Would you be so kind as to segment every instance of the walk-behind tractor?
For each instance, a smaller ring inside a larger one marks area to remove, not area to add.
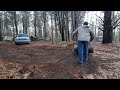
[[[77,54],[78,56],[78,46],[77,41],[74,45],[74,50]],[[90,41],[89,43],[88,52],[91,53],[93,53],[93,48],[91,44],[90,45]]]
[[[92,44],[91,46],[91,41],[93,41],[94,37],[94,36],[91,32],[90,35],[90,40],[88,48],[88,52],[91,53],[95,52],[93,50]],[[74,45],[74,50],[77,54],[78,56],[78,43],[76,39],[76,43]]]

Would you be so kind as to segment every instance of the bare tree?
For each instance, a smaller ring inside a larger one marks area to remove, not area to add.
[[[68,11],[66,11],[65,14],[66,19],[65,23],[66,29],[65,30],[66,34],[66,38],[67,44],[68,46],[68,41],[70,41],[69,36],[69,24],[68,15]]]
[[[7,11],[4,11],[4,23],[5,33],[8,37],[8,20]]]
[[[104,14],[104,24],[103,37],[103,43],[112,43],[113,31],[111,24],[111,11],[105,11]]]
[[[46,28],[47,26],[46,25],[46,21],[47,17],[46,19],[47,14],[46,16],[46,11],[43,11],[43,26],[44,38],[45,40],[47,37],[47,33]]]
[[[16,32],[16,36],[18,33],[18,27],[17,16],[16,11],[13,11],[14,17],[14,21]],[[14,24],[13,27],[14,29]]]
[[[37,31],[36,33],[37,28],[36,30],[37,26],[36,28],[37,24],[36,26],[37,22],[37,11],[34,11],[34,25],[35,33],[35,37],[37,37]]]
[[[2,16],[1,18],[2,15],[0,13],[0,41],[2,41],[2,18],[1,20]]]
[[[41,39],[43,35],[42,34],[42,15],[39,11],[38,24],[37,22],[38,31],[38,35],[39,39]]]
[[[30,12],[28,11],[24,11],[22,12],[23,14],[23,19],[22,17],[23,27],[23,33],[27,33],[26,34],[28,33],[29,23],[29,18]]]
[[[53,32],[53,12],[51,12],[51,27],[52,33],[51,31],[52,39],[52,44],[54,44]]]
[[[54,11],[54,19],[55,31],[55,37],[57,41],[58,39],[58,27],[57,29],[58,23],[58,11]]]

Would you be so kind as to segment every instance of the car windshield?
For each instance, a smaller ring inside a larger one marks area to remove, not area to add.
[[[28,34],[20,34],[16,37],[29,37]]]

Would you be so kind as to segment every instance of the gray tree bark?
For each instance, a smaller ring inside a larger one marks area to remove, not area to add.
[[[16,11],[14,11],[14,19],[16,32],[16,36],[18,33],[18,25],[17,18]],[[14,29],[14,25],[13,24],[13,29]],[[14,31],[14,30],[13,30],[13,31]]]
[[[58,13],[57,15],[58,11],[54,11],[54,18],[55,30],[55,37],[57,41],[58,39],[58,28],[57,30],[58,23],[57,19],[58,17]]]
[[[43,29],[44,35],[44,39],[48,38],[47,37],[46,24],[46,11],[43,11]]]
[[[54,41],[53,34],[54,36],[53,31],[53,14],[52,16],[53,13],[51,11],[51,27],[52,33],[51,31],[52,39],[52,44],[54,44]]]
[[[37,24],[36,26],[37,22],[37,11],[34,11],[34,25],[35,33],[35,37],[37,37],[37,31],[36,33],[37,30],[37,26],[36,28]]]
[[[2,20],[0,15],[0,41],[2,41],[2,26],[1,23],[2,25]]]
[[[112,43],[113,35],[113,30],[111,24],[111,11],[105,11],[104,14],[104,24],[103,37],[103,43],[102,41],[103,44],[108,43]]]

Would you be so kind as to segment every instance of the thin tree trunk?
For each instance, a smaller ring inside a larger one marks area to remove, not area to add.
[[[36,13],[37,14],[35,10],[34,13],[34,24],[35,34],[35,38],[37,36],[36,31],[36,17],[37,19],[36,15],[37,17]]]
[[[15,37],[15,33],[14,22],[14,14],[12,17],[12,21],[13,33],[13,41]]]
[[[74,24],[73,21],[74,23],[73,16],[73,11],[71,11],[71,32],[75,31],[74,30]],[[71,37],[72,39],[72,34]]]
[[[27,12],[25,12],[25,32],[27,35],[28,29],[28,21],[27,23],[28,19]]]
[[[43,12],[43,17],[44,23],[43,21],[44,25],[43,28],[44,35],[44,39],[48,38],[47,37],[46,24],[46,11]]]
[[[57,15],[58,11],[53,11],[55,12],[54,15],[54,19],[55,23],[54,21],[55,27],[55,37],[57,41],[58,39],[58,32],[57,25],[57,21],[58,13]]]
[[[77,15],[76,17],[77,13],[78,12],[74,11],[74,31],[77,27],[78,28]],[[77,40],[77,35],[75,35],[75,40]]]
[[[115,43],[115,28],[113,31],[113,40]],[[115,19],[114,15],[114,11],[112,11],[113,21],[114,24],[114,17]]]
[[[64,32],[65,28],[64,17],[64,11],[61,11],[61,22],[62,26],[61,29],[62,41],[65,41],[65,36]]]
[[[120,41],[120,26],[119,28],[119,43]]]
[[[4,12],[5,17],[5,21],[4,25],[5,25],[6,34],[8,37],[8,24],[7,15],[7,11]]]
[[[51,25],[52,33],[51,31],[52,39],[52,44],[54,44],[53,33],[53,23],[52,19],[53,21],[52,15],[52,11],[51,14]]]
[[[95,25],[95,35],[96,37],[96,32],[97,28]],[[97,24],[97,17],[96,19],[96,26]]]
[[[18,34],[18,30],[17,19],[16,21],[17,18],[16,11],[14,11],[14,18],[16,31],[16,35]]]
[[[67,13],[66,17],[66,21],[67,25],[66,23],[67,30],[67,34],[68,36],[67,35],[68,41],[69,42],[70,42],[70,38],[69,31],[69,23],[68,12]]]
[[[67,44],[68,46],[69,38],[69,26],[68,15],[68,11],[66,11],[66,38]]]
[[[42,27],[40,19],[38,19],[38,32],[39,36],[38,34],[40,40],[41,38],[42,40]]]
[[[2,41],[2,24],[1,26],[2,22],[1,17],[0,18],[0,41]]]
[[[25,33],[25,27],[24,18],[24,14],[22,19],[23,27],[23,33]]]
[[[61,13],[62,12],[58,11],[58,25],[61,37],[62,38],[63,38],[62,35],[62,26],[61,17]]]

